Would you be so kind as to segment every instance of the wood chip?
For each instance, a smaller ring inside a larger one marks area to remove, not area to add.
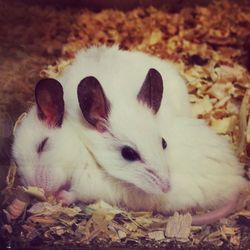
[[[163,240],[165,239],[164,232],[165,231],[151,231],[153,232],[149,232],[148,235],[149,238],[157,241]]]
[[[123,239],[127,237],[127,235],[124,231],[120,230],[117,231],[119,232],[117,232],[120,239]]]
[[[30,186],[26,187],[23,187],[23,190],[28,194],[38,199],[38,200],[45,201],[46,199],[45,195],[45,191],[41,188],[34,186]]]
[[[192,217],[189,213],[184,215],[182,215],[177,212],[175,212],[173,216],[169,218],[169,221],[168,221],[165,233],[166,237],[175,238],[176,238],[181,241],[188,241],[188,239],[191,229]]]

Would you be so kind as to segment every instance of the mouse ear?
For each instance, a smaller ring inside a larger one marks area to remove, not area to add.
[[[103,132],[107,130],[106,129],[105,124],[108,118],[109,108],[109,102],[106,97],[100,83],[99,82],[95,77],[91,76],[89,76],[80,81],[77,91],[78,99],[80,107],[80,108],[85,119],[88,123],[96,128],[99,132]]]
[[[146,104],[147,106],[153,110],[153,111],[155,115],[158,111],[160,107],[163,93],[163,81],[161,76],[159,72],[155,69],[151,68],[148,72],[141,88],[137,96],[137,99],[142,102]]]
[[[50,78],[44,78],[46,79],[41,79],[37,84],[35,88],[35,96],[37,107],[38,118],[46,122],[48,126],[53,127],[61,127],[63,121],[64,109],[63,89],[61,85],[57,80]]]

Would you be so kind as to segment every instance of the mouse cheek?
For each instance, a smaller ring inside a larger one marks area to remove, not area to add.
[[[66,184],[67,180],[67,179],[65,175],[61,169],[53,168],[50,167],[52,166],[40,166],[37,168],[36,175],[36,186],[43,188],[46,193],[49,194],[55,195],[60,189],[60,188]]]
[[[56,191],[54,186],[52,173],[49,170],[46,166],[38,166],[36,170],[35,178],[35,182],[36,186],[41,188],[47,193],[52,193]]]

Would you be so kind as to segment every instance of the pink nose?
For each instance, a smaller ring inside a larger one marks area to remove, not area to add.
[[[161,191],[165,193],[169,191],[170,190],[170,186],[168,181],[164,180],[166,181],[163,180],[160,185]]]

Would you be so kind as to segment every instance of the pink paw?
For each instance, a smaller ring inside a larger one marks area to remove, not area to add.
[[[75,193],[73,191],[69,191],[63,190],[62,191],[61,190],[57,196],[57,200],[62,202],[63,204],[68,205],[72,204],[76,199]]]

